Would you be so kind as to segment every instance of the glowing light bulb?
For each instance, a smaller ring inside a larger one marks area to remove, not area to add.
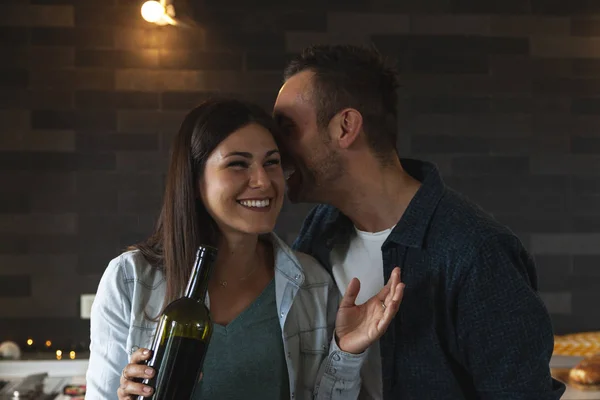
[[[28,339],[27,341],[27,345],[31,346],[33,344],[33,340],[32,339]]]
[[[166,12],[165,8],[159,2],[154,0],[151,0],[144,3],[141,8],[141,14],[144,19],[148,22],[152,23],[156,23],[160,21],[165,16]]]
[[[45,343],[46,347],[51,347],[52,343],[50,340],[47,340]]]
[[[75,359],[76,355],[75,351],[71,351],[69,354],[70,359],[73,359],[71,360]]]

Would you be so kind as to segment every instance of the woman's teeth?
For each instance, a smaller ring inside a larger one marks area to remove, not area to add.
[[[243,200],[239,201],[239,203],[247,207],[254,207],[259,208],[268,207],[270,203],[270,202],[269,198],[264,200]]]

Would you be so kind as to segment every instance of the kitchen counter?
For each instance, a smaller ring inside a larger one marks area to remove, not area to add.
[[[564,394],[561,398],[561,400],[600,400],[600,391],[584,391],[576,389],[567,385],[567,388]],[[574,366],[584,358],[582,357],[558,356],[553,356],[550,365],[553,370],[553,375],[563,369],[568,369]]]
[[[68,360],[49,360],[36,360],[0,361],[0,380],[10,381],[30,375],[43,373],[47,373],[48,377],[44,381],[44,393],[48,394],[55,393],[62,393],[63,388],[68,385],[74,385],[85,384],[85,375],[88,364],[88,359]],[[72,398],[61,394],[54,398],[57,400],[68,400]]]
[[[43,373],[49,373],[45,385],[48,391],[59,389],[62,391],[62,387],[68,384],[84,384],[88,362],[87,358],[78,360],[34,360],[12,361],[0,361],[0,379],[8,380],[32,374]],[[561,400],[600,400],[600,391],[583,391],[567,386],[567,389]],[[554,369],[570,368],[577,364],[583,357],[554,356],[551,361],[550,367]],[[68,397],[60,395],[54,400],[65,400],[70,398]]]
[[[6,360],[0,361],[0,379],[6,379],[22,377],[33,374],[48,373],[48,377],[57,377],[84,376],[87,369],[88,363],[88,359],[64,360]]]

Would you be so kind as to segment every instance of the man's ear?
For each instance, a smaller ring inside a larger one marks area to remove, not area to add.
[[[354,144],[363,128],[363,119],[361,113],[352,108],[347,108],[338,113],[336,120],[338,125],[338,135],[337,139],[339,148],[347,149]]]

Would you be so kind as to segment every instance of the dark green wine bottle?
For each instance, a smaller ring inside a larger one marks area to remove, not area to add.
[[[198,250],[195,264],[190,276],[184,296],[170,303],[165,309],[159,321],[152,347],[152,356],[147,365],[155,369],[155,374],[153,378],[143,380],[142,383],[155,389],[153,395],[148,397],[154,400],[189,400],[192,395],[200,374],[213,329],[209,311],[205,305],[205,300],[209,281],[217,255],[217,249],[205,246],[201,246]],[[139,396],[137,400],[143,400],[144,396]]]

